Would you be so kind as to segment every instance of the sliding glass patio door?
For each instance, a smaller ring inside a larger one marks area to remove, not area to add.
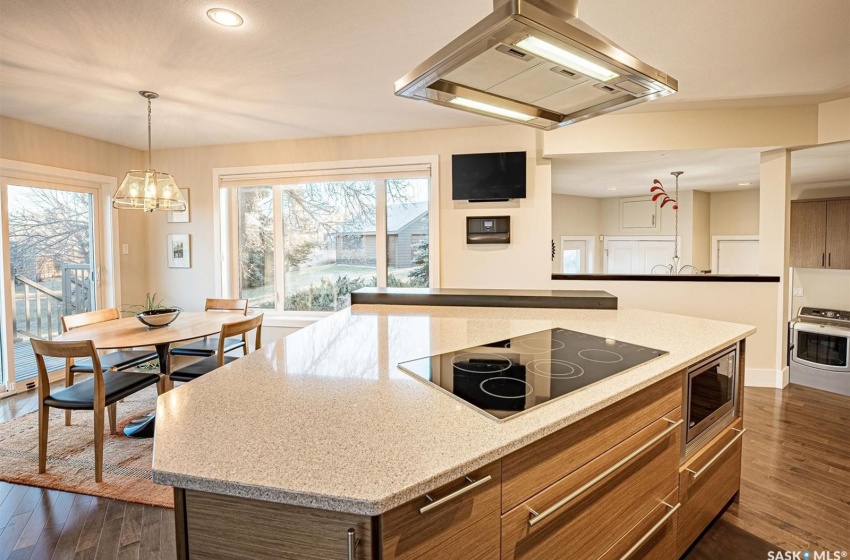
[[[61,333],[60,318],[64,315],[93,310],[99,307],[98,281],[99,235],[98,211],[99,205],[97,189],[0,177],[0,205],[2,212],[3,290],[2,306],[4,318],[2,351],[3,381],[6,390],[27,389],[36,386],[37,372],[34,357],[29,340],[33,338],[50,340]],[[47,365],[49,371],[64,370],[64,359],[49,359]]]

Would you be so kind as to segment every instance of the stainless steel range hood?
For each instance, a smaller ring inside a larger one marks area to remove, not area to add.
[[[577,0],[495,0],[495,11],[395,83],[396,95],[424,101],[548,130],[675,93],[679,87],[677,81],[666,74],[636,59],[575,18]]]

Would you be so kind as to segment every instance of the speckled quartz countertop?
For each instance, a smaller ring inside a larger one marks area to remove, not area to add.
[[[581,310],[375,306],[360,305],[335,314],[205,376],[159,396],[153,459],[153,479],[161,484],[255,499],[376,516],[614,403],[755,332],[751,326],[631,309]],[[668,354],[500,423],[398,369],[397,363],[556,327],[561,327],[669,351]]]

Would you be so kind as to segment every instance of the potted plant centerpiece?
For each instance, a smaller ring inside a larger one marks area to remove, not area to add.
[[[148,293],[144,304],[129,306],[126,311],[135,313],[136,318],[150,329],[166,327],[174,321],[179,315],[182,310],[177,307],[171,307],[163,305],[162,300],[156,301],[156,292],[152,295]]]

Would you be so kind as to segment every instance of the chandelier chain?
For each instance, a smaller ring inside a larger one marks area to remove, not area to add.
[[[148,169],[152,169],[151,158],[151,123],[152,119],[151,114],[152,116],[151,105],[151,98],[149,97],[147,98],[148,112]]]

